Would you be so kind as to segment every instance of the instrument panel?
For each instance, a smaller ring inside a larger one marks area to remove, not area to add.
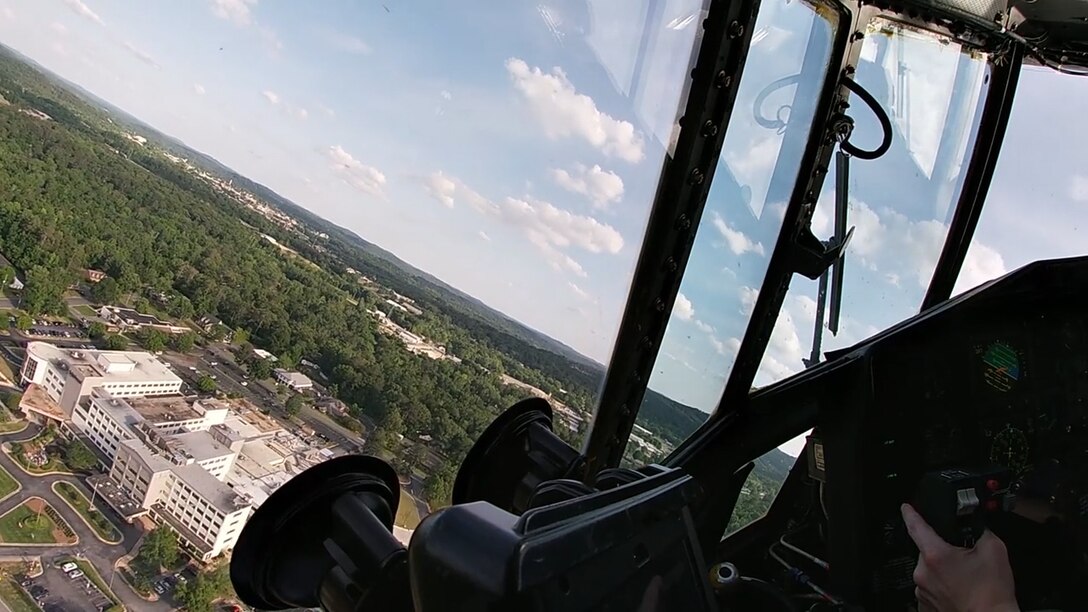
[[[1000,512],[989,525],[1008,545],[1022,605],[1063,605],[1063,582],[1085,577],[1084,544],[1088,514],[1088,322],[1083,314],[1088,301],[1088,258],[1035,263],[920,315],[854,348],[845,358],[857,361],[848,382],[827,393],[820,431],[827,463],[826,491],[832,578],[842,594],[875,610],[906,609],[913,601],[912,573],[917,553],[901,522],[899,505],[911,499],[923,474],[940,469],[1001,467],[1011,471],[1013,503],[1030,502],[1046,509],[1029,520],[1013,512]]]

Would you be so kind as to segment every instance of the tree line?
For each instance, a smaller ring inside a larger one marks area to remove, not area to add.
[[[453,470],[476,437],[497,413],[521,398],[522,393],[501,383],[497,366],[505,357],[439,317],[424,320],[433,335],[446,338],[469,358],[462,364],[409,354],[397,340],[379,332],[363,301],[353,303],[338,277],[293,258],[285,258],[252,228],[267,228],[268,221],[200,185],[192,177],[152,153],[132,148],[121,152],[59,122],[35,120],[4,106],[0,111],[0,249],[18,269],[27,270],[23,307],[32,314],[64,311],[63,295],[85,267],[103,270],[113,279],[99,291],[106,297],[149,290],[184,297],[177,302],[197,316],[213,314],[232,327],[247,331],[253,342],[296,364],[303,356],[319,365],[336,394],[355,414],[412,439],[426,433],[450,466],[433,470],[440,475]],[[160,350],[171,342],[189,343],[187,336],[170,339],[150,330],[137,339],[147,350]],[[124,348],[124,338],[112,335],[103,339],[109,348]]]

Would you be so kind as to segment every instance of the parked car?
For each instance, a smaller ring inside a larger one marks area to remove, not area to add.
[[[78,569],[78,565],[73,562],[66,562],[61,566],[61,570],[66,573],[70,572],[74,570]]]
[[[187,578],[182,574],[178,573],[174,575],[176,579],[179,583],[183,584],[187,582]]]
[[[155,583],[154,588],[155,592],[161,595],[165,592],[165,590],[162,585],[161,583]]]
[[[70,579],[76,579],[85,575],[81,570],[77,569],[67,573]]]

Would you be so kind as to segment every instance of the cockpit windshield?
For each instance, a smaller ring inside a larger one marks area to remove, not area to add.
[[[756,287],[762,283],[773,247],[780,231],[785,206],[797,180],[797,168],[809,137],[817,98],[827,74],[834,24],[805,2],[776,1],[762,4],[753,33],[753,43],[741,81],[718,165],[690,259],[649,385],[651,392],[647,396],[641,416],[663,399],[654,391],[706,413],[716,407],[746,326]]]
[[[850,159],[848,184],[838,185],[835,177],[842,158],[835,156],[812,219],[813,232],[825,241],[833,233],[837,191],[845,187],[848,203],[845,226],[855,228],[844,258],[841,312],[837,335],[829,332],[830,290],[825,298],[822,331],[816,326],[820,301],[819,282],[796,276],[780,313],[755,383],[759,386],[772,383],[824,359],[826,351],[847,347],[918,312],[942,248],[961,189],[989,79],[988,58],[941,37],[884,19],[871,23],[857,68],[856,81],[873,95],[892,121],[892,144],[887,153],[875,160]],[[856,122],[851,142],[866,149],[875,147],[882,137],[881,127],[864,104],[854,98],[848,113]],[[965,264],[962,276],[992,277],[977,252]]]

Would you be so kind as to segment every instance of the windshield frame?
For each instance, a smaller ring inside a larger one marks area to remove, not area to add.
[[[788,500],[777,497],[766,514],[722,540],[736,497],[722,490],[728,480],[745,473],[745,464],[817,425],[816,398],[795,395],[791,390],[805,374],[795,375],[753,392],[750,386],[795,270],[791,266],[797,239],[810,229],[811,216],[836,142],[829,135],[821,140],[814,137],[801,169],[810,171],[810,181],[800,183],[786,214],[787,221],[772,256],[773,279],[769,270],[743,344],[755,353],[755,364],[742,374],[735,365],[718,410],[663,462],[665,466],[683,469],[715,494],[709,494],[696,519],[702,544],[709,549],[733,553],[751,539],[750,534],[767,526],[784,526],[789,514]],[[966,175],[940,259],[929,287],[930,293],[945,275],[952,274],[951,287],[965,256],[985,199],[1007,123],[1023,58],[1022,48],[1005,49],[999,40],[990,49],[989,65],[991,78],[967,166]],[[857,32],[878,18],[920,26],[917,22],[891,11],[853,5],[854,27],[848,32]],[[840,70],[849,76],[857,61],[865,38],[853,35],[842,49]],[[845,350],[839,356],[816,365],[808,371],[825,374],[849,366],[852,361]],[[782,488],[802,477],[804,461],[798,460]],[[845,103],[847,93],[836,81],[831,83],[839,94],[826,102]],[[929,25],[924,28],[938,35],[951,35]],[[760,335],[753,341],[747,334],[754,331]],[[756,316],[766,317],[761,325]]]
[[[583,450],[587,480],[601,470],[619,465],[639,411],[694,242],[728,128],[758,14],[760,0],[744,0],[740,2],[712,3],[704,24],[704,30],[688,90],[688,96],[674,155],[666,158],[611,359]],[[833,46],[815,117],[812,133],[823,133],[829,93],[836,86],[840,60],[836,54],[848,36],[849,12],[840,4],[810,3],[817,15],[830,10]],[[788,212],[782,224],[783,231],[791,224]],[[804,184],[799,173],[796,186]]]

